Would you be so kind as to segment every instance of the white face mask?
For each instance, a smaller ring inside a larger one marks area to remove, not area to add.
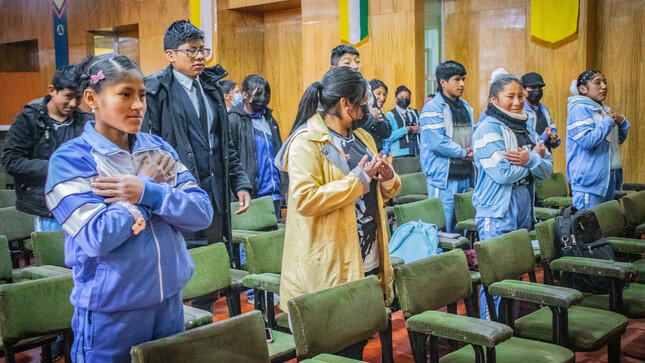
[[[233,106],[237,105],[241,103],[243,99],[241,92],[234,94],[233,97],[232,104]]]

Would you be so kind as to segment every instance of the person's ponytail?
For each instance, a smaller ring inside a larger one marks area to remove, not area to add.
[[[309,86],[305,91],[300,101],[295,121],[290,132],[290,135],[301,126],[306,123],[308,119],[312,117],[317,111],[319,106],[319,102],[322,91],[323,86],[320,81],[316,81]]]

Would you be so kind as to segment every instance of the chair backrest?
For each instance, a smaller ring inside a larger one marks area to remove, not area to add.
[[[555,240],[554,225],[555,219],[549,219],[535,224],[535,229],[540,249],[540,257],[543,262],[550,262],[560,257],[561,253],[559,243]]]
[[[142,363],[171,362],[181,363],[206,362],[253,362],[266,363],[270,362],[268,347],[266,341],[264,323],[262,315],[259,311],[255,310],[250,312],[186,331],[164,338],[144,343],[133,347],[130,352],[133,363]]]
[[[432,199],[424,200],[401,205],[393,206],[395,219],[399,226],[408,222],[421,220],[426,223],[435,224],[438,230],[445,230],[446,221],[445,220],[445,213],[441,199],[435,198]]]
[[[568,196],[568,190],[567,183],[565,177],[563,173],[557,172],[559,173],[553,173],[549,178],[539,181],[536,185],[536,196],[539,202],[543,200],[550,197],[564,197]]]
[[[183,299],[192,299],[230,286],[232,281],[229,258],[226,246],[222,243],[216,243],[211,245],[188,250],[194,262],[195,268],[193,275],[184,289],[182,293]]]
[[[16,197],[15,190],[4,190],[0,189],[0,208],[11,207],[15,206],[16,202]]]
[[[421,173],[417,173],[407,174],[400,175],[401,181],[401,189],[397,197],[400,197],[408,195],[427,195],[427,186],[425,173]]]
[[[66,267],[65,262],[64,248],[65,240],[65,235],[64,231],[61,230],[57,231],[46,231],[32,232],[31,235],[33,250],[37,266],[47,265],[51,265],[63,267]]]
[[[430,310],[435,310],[468,297],[472,291],[472,287],[469,270],[464,252],[460,248],[445,253],[429,257],[410,263],[394,267],[395,281],[398,299],[405,318]]]
[[[475,247],[482,284],[488,286],[496,282],[508,279],[514,279],[534,270],[535,262],[530,236],[528,230],[522,229],[487,240],[475,243]]]
[[[251,200],[249,208],[245,213],[238,215],[234,214],[239,208],[239,202],[235,202],[231,203],[231,225],[233,230],[250,230],[255,231],[277,229],[278,222],[275,214],[275,210],[272,197],[270,196],[263,197]]]
[[[243,238],[243,245],[246,256],[246,265],[247,269],[250,274],[272,273],[280,274],[281,272],[285,233],[284,229],[267,232],[256,235]]]
[[[645,191],[639,191],[641,192],[632,193],[628,194],[622,198],[623,205],[625,213],[627,224],[632,227],[635,227],[645,222]]]
[[[14,184],[13,178],[8,174],[5,172],[0,172],[0,189],[5,190],[6,190],[8,185],[10,185]]]
[[[22,240],[29,238],[34,229],[34,221],[33,216],[19,211],[14,207],[7,207],[3,208],[0,208],[0,235],[5,235],[9,241]]]
[[[473,192],[471,191],[466,193],[458,193],[454,195],[454,206],[455,214],[457,222],[475,218],[476,214],[476,210],[472,202]]]
[[[388,324],[388,320],[382,292],[378,278],[370,275],[368,278],[357,280],[317,292],[300,296],[288,301],[293,334],[296,345],[296,353],[299,358],[310,358],[322,353],[334,353],[351,345],[367,339],[376,333],[386,331]]]
[[[12,268],[11,253],[6,236],[0,234],[0,280],[7,282],[8,281],[12,280],[13,276],[12,275]]]
[[[600,225],[604,237],[623,237],[625,230],[625,213],[622,207],[618,201],[614,200],[599,204],[591,208],[595,215]]]
[[[74,311],[69,299],[74,284],[72,274],[52,277],[4,285],[0,285],[0,336],[5,339],[15,344],[21,340],[59,332],[63,330],[71,328],[71,322]]]
[[[409,174],[421,172],[422,170],[420,162],[420,156],[414,157],[397,157],[392,159],[392,166],[396,173],[399,175]]]

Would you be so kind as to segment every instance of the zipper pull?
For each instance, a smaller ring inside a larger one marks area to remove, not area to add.
[[[576,242],[575,235],[572,234],[571,237],[572,241],[572,245],[576,245],[577,244]]]
[[[45,135],[46,139],[49,139],[50,138],[49,134],[49,130],[48,127],[45,131]]]

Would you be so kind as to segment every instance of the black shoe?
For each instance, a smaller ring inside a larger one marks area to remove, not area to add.
[[[59,337],[60,338],[51,344],[51,348],[52,362],[54,362],[60,360],[64,355],[64,341]]]

